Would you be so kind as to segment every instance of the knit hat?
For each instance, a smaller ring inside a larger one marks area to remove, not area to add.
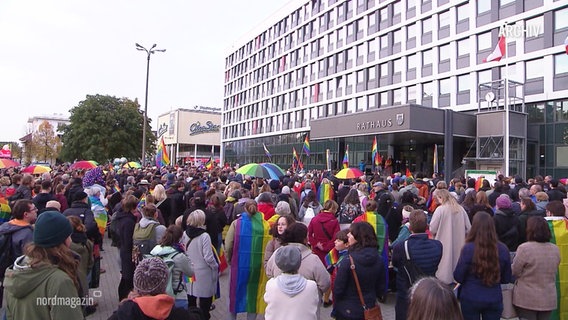
[[[74,193],[73,197],[73,201],[80,201],[88,197],[87,193],[86,193],[83,191],[78,191]]]
[[[291,190],[290,189],[288,186],[284,186],[281,191],[282,194],[285,194],[290,195]]]
[[[167,285],[168,275],[168,268],[164,261],[157,257],[152,257],[141,260],[137,266],[134,273],[134,281],[133,279],[134,288],[139,294],[144,296],[161,294],[165,293]]]
[[[511,207],[511,201],[509,197],[505,195],[500,195],[496,200],[496,204],[497,208],[502,209],[506,209]]]
[[[56,247],[65,241],[72,233],[73,229],[69,220],[62,214],[56,211],[45,211],[36,219],[33,235],[33,242],[38,247],[47,248]]]
[[[279,248],[275,254],[275,262],[279,269],[284,273],[296,273],[300,267],[301,263],[301,254],[300,249],[294,246],[287,245]]]

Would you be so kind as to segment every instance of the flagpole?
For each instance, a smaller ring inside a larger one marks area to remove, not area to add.
[[[507,38],[508,37],[504,36],[505,46],[505,100],[504,104],[505,112],[505,137],[503,147],[504,145],[504,151],[503,149],[505,165],[504,168],[504,173],[507,178],[509,175],[509,171],[510,159],[509,154],[510,132],[510,125],[509,102],[509,98],[508,77],[509,79],[508,70],[509,62],[508,58],[508,54],[509,50],[508,49]]]

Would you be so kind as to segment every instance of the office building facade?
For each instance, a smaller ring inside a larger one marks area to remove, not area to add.
[[[377,137],[379,151],[384,159],[391,158],[397,169],[408,168],[413,171],[433,172],[433,146],[437,145],[440,161],[447,176],[465,169],[490,169],[524,176],[545,175],[568,176],[568,104],[568,56],[563,43],[568,35],[568,2],[548,0],[484,0],[462,1],[438,0],[305,0],[291,2],[230,49],[226,58],[221,155],[226,162],[239,163],[268,161],[263,144],[269,149],[272,161],[287,167],[292,163],[292,146],[300,152],[305,135],[310,135],[311,156],[299,155],[308,169],[326,167],[326,150],[330,150],[333,166],[337,168],[347,148],[352,166],[363,160],[370,166],[372,140]],[[502,33],[506,36],[507,55],[499,61],[483,62],[495,49]],[[494,90],[497,98],[486,94]],[[504,130],[492,130],[497,125]]]

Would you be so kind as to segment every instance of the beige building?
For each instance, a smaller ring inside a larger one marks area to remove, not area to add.
[[[215,108],[200,106],[195,106],[189,109],[177,109],[163,114],[158,117],[158,125],[156,134],[159,144],[163,137],[170,158],[172,162],[187,162],[196,159],[197,163],[204,163],[212,156],[215,160],[219,159],[220,148],[221,108]]]

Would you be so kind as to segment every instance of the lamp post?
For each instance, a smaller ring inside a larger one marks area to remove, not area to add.
[[[136,43],[136,49],[139,51],[145,51],[147,54],[147,69],[146,82],[145,95],[144,118],[143,128],[142,147],[142,165],[145,166],[146,162],[146,151],[145,153],[146,145],[146,136],[147,116],[148,94],[149,72],[150,60],[151,54],[154,54],[156,52],[165,52],[167,49],[154,49],[158,45],[154,44],[150,49],[147,49],[140,44]]]

